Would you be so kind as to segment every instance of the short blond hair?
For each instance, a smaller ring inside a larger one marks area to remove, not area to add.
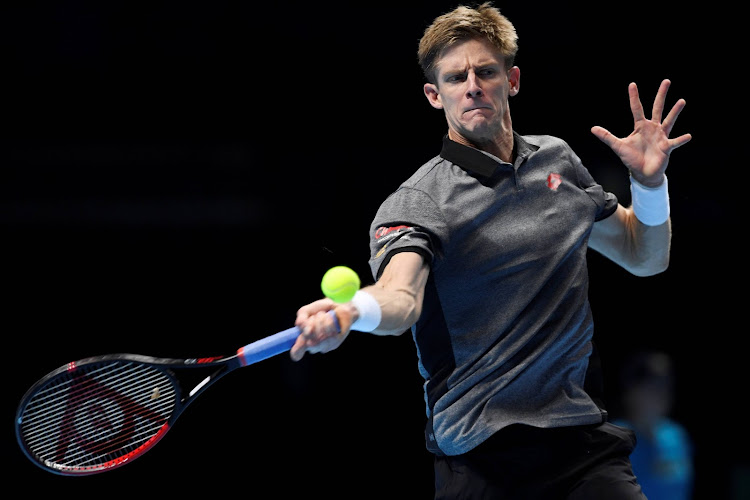
[[[489,2],[485,2],[477,7],[459,6],[452,11],[437,17],[425,31],[419,43],[418,54],[418,60],[427,81],[431,83],[436,83],[436,63],[444,51],[457,43],[465,40],[478,38],[488,40],[503,55],[506,69],[513,66],[518,47],[517,42],[518,38],[514,25]]]

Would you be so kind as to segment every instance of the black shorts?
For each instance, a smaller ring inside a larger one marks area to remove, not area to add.
[[[499,499],[570,500],[599,499],[615,500],[646,499],[633,473],[629,457],[636,443],[633,431],[608,423],[586,426],[544,429],[521,425],[514,425],[500,431],[472,451],[460,456],[435,456],[435,499]]]

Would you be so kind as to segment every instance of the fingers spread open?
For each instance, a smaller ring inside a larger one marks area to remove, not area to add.
[[[635,122],[645,119],[643,108],[640,100],[637,85],[634,83],[630,83],[628,89],[630,104],[630,106],[633,116]]]
[[[677,118],[686,104],[686,101],[683,99],[679,99],[672,108],[667,116],[662,123],[662,126],[666,134],[669,135],[675,123]]]
[[[659,124],[661,121],[667,94],[669,88],[671,84],[670,80],[666,79],[661,82],[659,89],[655,98],[652,110],[652,115],[651,119]]]
[[[619,139],[608,131],[602,127],[598,126],[593,126],[591,131],[594,135],[611,148],[614,148],[616,144]]]

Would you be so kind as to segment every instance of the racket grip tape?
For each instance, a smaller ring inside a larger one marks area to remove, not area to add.
[[[247,366],[258,362],[279,354],[288,351],[292,348],[301,332],[301,329],[296,326],[285,330],[251,343],[237,350],[237,353],[241,366]],[[340,333],[341,329],[335,312],[332,310],[328,312],[333,318],[337,329]]]

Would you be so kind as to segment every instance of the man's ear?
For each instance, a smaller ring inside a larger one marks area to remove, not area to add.
[[[520,70],[517,66],[513,66],[508,72],[509,86],[509,95],[513,96],[517,95],[520,90]]]
[[[431,83],[425,83],[424,86],[424,92],[429,102],[434,108],[439,109],[443,109],[441,98],[436,85]]]

